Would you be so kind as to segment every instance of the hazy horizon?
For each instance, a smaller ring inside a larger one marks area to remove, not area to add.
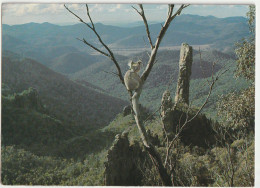
[[[96,23],[97,25],[97,23],[105,25],[109,25],[121,27],[133,27],[141,25],[143,25],[143,21],[139,20],[140,21],[121,22],[114,21],[108,22],[103,23],[102,21]],[[10,24],[1,22],[3,23],[1,24],[12,26],[16,25],[33,24],[33,23],[38,24],[42,24],[47,23],[60,26],[66,26],[80,24],[82,23],[78,22],[68,22],[52,23],[47,21],[39,22],[35,22],[31,21],[33,22],[20,23],[16,24]],[[163,20],[161,21],[157,21],[149,20],[148,23],[151,24],[157,24],[163,22]],[[221,18],[219,19],[222,19],[234,17],[240,17],[247,18],[244,16],[230,16]],[[183,14],[180,16],[186,15],[195,16],[199,16],[201,15],[191,14]],[[211,17],[220,18],[215,16],[209,15],[207,16],[200,16],[203,17]]]
[[[79,23],[78,19],[72,15],[64,8],[63,4],[31,4],[3,3],[2,6],[2,24],[16,25],[34,22],[35,23],[42,23],[46,22],[59,25],[73,25]],[[95,23],[100,23],[118,26],[124,24],[142,22],[141,18],[131,6],[135,6],[137,5],[125,4],[89,4],[90,13],[92,18]],[[235,17],[240,16],[245,17],[246,13],[248,10],[248,5],[191,5],[184,10],[182,14],[188,14],[202,16],[213,16],[218,18]],[[144,4],[144,8],[146,15],[148,21],[158,23],[163,22],[167,14],[167,4]],[[88,23],[88,19],[86,13],[85,6],[82,4],[66,4],[69,8],[81,17]]]

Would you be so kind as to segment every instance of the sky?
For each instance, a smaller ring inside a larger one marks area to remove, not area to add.
[[[11,25],[28,23],[33,22],[40,23],[47,22],[55,24],[65,25],[70,24],[74,24],[78,23],[78,20],[64,8],[63,4],[42,4],[2,3],[2,23]],[[100,22],[106,24],[110,24],[127,23],[132,22],[141,21],[141,18],[135,11],[131,6],[139,7],[131,4],[89,4],[90,13],[92,18],[95,23]],[[207,16],[209,15],[221,18],[225,17],[240,16],[245,16],[248,9],[248,5],[200,5],[191,5],[187,8],[183,10],[182,14],[193,14],[203,16]],[[145,13],[148,20],[158,22],[165,20],[167,13],[167,4],[144,4]],[[88,22],[86,14],[85,4],[66,4],[70,9],[74,11]]]

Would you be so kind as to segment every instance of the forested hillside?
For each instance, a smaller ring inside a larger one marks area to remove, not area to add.
[[[42,99],[43,103],[48,111],[56,117],[70,125],[90,127],[104,126],[113,119],[116,114],[122,110],[127,103],[126,101],[120,100],[111,96],[105,95],[92,89],[87,86],[84,86],[72,81],[66,77],[53,71],[32,59],[11,57],[4,54],[2,61],[3,63],[3,75],[2,82],[7,85],[14,93],[21,92],[31,87],[35,88],[39,93],[39,95]]]
[[[194,105],[199,105],[207,95],[208,88],[205,84],[210,76],[224,69],[228,69],[227,73],[221,77],[216,86],[208,106],[210,109],[204,110],[212,117],[216,117],[216,111],[214,111],[215,103],[218,99],[219,95],[234,91],[237,92],[242,89],[248,87],[247,81],[241,78],[237,80],[233,74],[235,70],[235,57],[233,54],[229,54],[214,50],[205,51],[201,51],[201,55],[198,50],[193,50],[193,60],[190,90],[191,99]],[[151,73],[151,77],[149,77],[144,87],[143,95],[141,99],[143,104],[148,108],[155,110],[160,106],[161,97],[165,89],[169,88],[173,96],[175,93],[175,89],[178,77],[179,65],[179,50],[171,51],[173,50],[163,50],[158,52],[157,61]],[[122,99],[126,99],[127,95],[124,88],[116,76],[105,72],[115,72],[115,68],[112,62],[108,60],[94,64],[93,64],[88,67],[68,76],[74,80],[85,80],[105,90],[109,93]],[[126,57],[119,56],[120,61],[119,61],[124,73],[127,69],[127,63],[132,59],[136,60],[140,59],[144,62],[148,62],[148,57],[147,52],[141,52],[143,53],[136,54]],[[213,70],[212,69],[213,62],[215,64]],[[229,79],[229,83],[225,81]]]

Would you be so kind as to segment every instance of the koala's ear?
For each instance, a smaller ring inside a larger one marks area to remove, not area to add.
[[[142,67],[143,67],[143,64],[141,60],[138,60],[138,64]]]

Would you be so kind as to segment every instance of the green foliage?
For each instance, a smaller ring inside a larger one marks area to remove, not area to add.
[[[237,66],[236,75],[238,76],[242,76],[248,80],[249,80],[254,83],[255,73],[255,7],[256,6],[253,5],[249,6],[250,10],[247,14],[248,18],[248,22],[251,34],[248,38],[249,39],[244,39],[240,42],[236,44],[236,48],[237,47],[235,51],[238,58],[237,62]]]
[[[222,96],[221,100],[218,104],[218,113],[222,120],[223,127],[219,128],[223,130],[219,134],[221,141],[222,148],[214,148],[212,151],[215,163],[213,170],[217,175],[217,180],[214,185],[216,186],[220,185],[227,186],[254,186],[254,143],[255,111],[255,87],[254,83],[255,69],[255,39],[254,33],[255,7],[251,5],[248,13],[249,19],[249,25],[252,35],[248,40],[245,39],[237,45],[236,53],[238,57],[236,71],[236,75],[239,77],[243,77],[250,82],[249,87],[243,90],[239,93],[231,93],[225,96]],[[226,133],[228,133],[229,140],[226,139]]]
[[[39,157],[33,154],[22,149],[17,149],[11,145],[7,147],[2,147],[2,180],[3,184],[8,185],[47,185],[51,184],[56,185],[60,184],[62,177],[60,171],[66,166],[62,161],[56,160],[50,157]]]
[[[91,154],[82,162],[72,160],[69,160],[47,156],[38,156],[31,153],[22,149],[18,149],[13,146],[9,146],[5,147],[2,147],[2,172],[1,170],[2,180],[3,184],[8,185],[86,185],[103,185],[103,180],[104,162],[106,154],[106,151],[102,151],[100,154],[96,155]]]
[[[255,76],[255,37],[254,35],[249,38],[250,39],[245,39],[241,42],[236,44],[237,49],[236,50],[236,55],[238,56],[237,65],[236,75],[238,76],[242,76],[249,80],[253,81]]]
[[[85,157],[87,158],[82,162],[77,162],[73,161],[68,165],[66,166],[62,172],[64,173],[66,178],[61,181],[61,185],[70,185],[76,186],[74,185],[81,186],[92,186],[97,185],[101,186],[104,185],[104,176],[103,176],[105,165],[104,167],[105,157],[107,153],[107,150],[103,150],[99,153],[95,154],[91,154]]]
[[[212,186],[254,186],[254,142],[248,142],[248,140],[240,139],[241,140],[236,140],[230,145],[226,144],[225,147],[217,147],[212,149],[211,153],[212,161],[215,161],[211,165],[210,170],[212,175],[215,180]]]
[[[68,125],[48,113],[46,109],[37,107],[41,104],[40,98],[34,97],[38,95],[35,90],[30,88],[31,89],[26,90],[21,93],[6,96],[2,96],[2,145],[7,146],[12,144],[30,151],[38,155],[57,156],[67,158],[77,158],[83,160],[86,154],[97,152],[109,147],[114,138],[117,133],[109,131],[110,130],[105,131],[98,129],[89,129],[88,127],[74,126]]]
[[[6,96],[2,96],[2,149],[2,179],[4,184],[35,185],[103,185],[103,179],[104,163],[107,150],[111,145],[117,132],[106,131],[99,129],[90,130],[85,127],[67,125],[48,114],[44,108],[37,108],[37,105],[41,103],[39,98],[30,97],[35,90],[29,89],[20,93]],[[31,104],[29,108],[27,104]]]
[[[105,94],[100,93],[100,91],[96,91],[89,87],[78,84],[70,80],[64,76],[51,70],[37,62],[31,59],[16,60],[10,57],[3,56],[3,82],[8,85],[13,92],[18,93],[28,89],[30,87],[37,89],[39,96],[50,113],[58,119],[64,122],[68,125],[72,125],[86,127],[90,128],[103,127],[109,123],[114,117],[118,113],[122,110],[123,106],[127,104],[127,102]]]
[[[198,155],[187,152],[182,155],[181,156],[178,161],[179,164],[177,173],[179,178],[179,184],[182,184],[182,186],[207,186],[213,181],[209,173],[209,168],[210,160],[208,155],[198,156]]]
[[[2,82],[1,92],[3,96],[7,96],[12,94],[13,93],[11,89],[7,84],[3,83]]]
[[[222,121],[224,126],[230,126],[234,128],[244,129],[245,128],[250,129],[254,129],[255,123],[254,124],[255,114],[255,88],[256,87],[252,86],[251,87],[245,90],[238,94],[232,93],[227,94],[229,95],[222,96],[219,103],[218,104],[218,115],[223,118]]]
[[[249,11],[247,12],[248,22],[248,23],[251,33],[255,34],[255,5],[250,5],[249,7]]]

